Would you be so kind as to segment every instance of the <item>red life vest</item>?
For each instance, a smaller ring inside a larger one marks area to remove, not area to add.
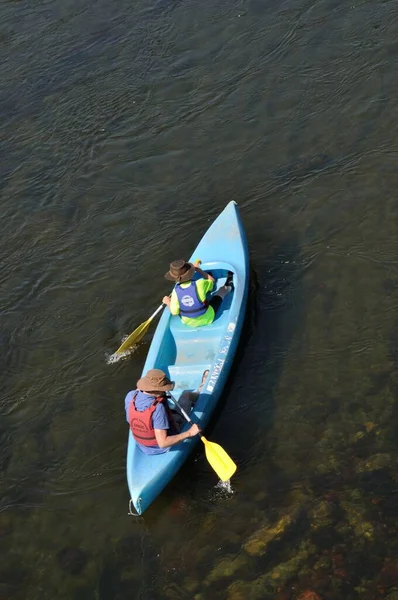
[[[136,391],[129,406],[128,413],[130,428],[134,438],[137,442],[145,446],[154,447],[158,446],[153,426],[152,416],[158,404],[163,403],[168,417],[169,423],[172,428],[176,428],[172,414],[165,397],[163,396],[157,396],[152,404],[146,409],[142,411],[138,411],[135,406],[135,400],[138,394],[138,391]]]

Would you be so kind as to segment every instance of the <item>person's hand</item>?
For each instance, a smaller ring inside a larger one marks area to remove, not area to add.
[[[188,429],[189,437],[193,437],[200,433],[201,430],[197,424],[193,424],[189,430]]]
[[[193,264],[193,265],[195,269],[196,271],[197,269],[200,265],[201,264],[201,260],[199,259],[197,259]]]
[[[171,300],[169,296],[164,296],[162,301],[165,305],[170,306],[170,304]]]

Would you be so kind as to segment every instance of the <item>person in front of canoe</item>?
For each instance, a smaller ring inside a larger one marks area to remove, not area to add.
[[[199,267],[200,261],[196,261],[194,264],[186,262],[183,260],[176,260],[170,263],[170,268],[164,277],[168,280],[176,283],[175,287],[170,297],[165,295],[162,302],[168,306],[172,315],[179,315],[184,324],[194,327],[198,327],[208,325],[212,323],[215,317],[215,313],[220,306],[225,296],[232,291],[233,287],[232,279],[233,274],[229,271],[225,285],[221,286],[209,300],[207,299],[209,294],[213,291],[215,280],[211,274],[206,272]]]
[[[179,433],[179,428],[168,405],[166,393],[174,388],[174,384],[170,381],[161,369],[150,369],[143,378],[138,379],[136,390],[127,393],[125,400],[126,419],[130,426],[132,434],[140,449],[147,454],[160,454],[166,452],[173,446],[188,438],[197,435],[201,430],[195,423],[186,431]],[[183,406],[185,410],[189,410],[189,406]]]

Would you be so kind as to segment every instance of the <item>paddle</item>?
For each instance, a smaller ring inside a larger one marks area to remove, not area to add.
[[[157,314],[166,306],[163,302],[154,313],[150,316],[148,320],[143,323],[132,332],[116,351],[115,354],[119,354],[124,352],[133,345],[139,342],[144,336],[148,329],[150,324]]]
[[[166,306],[163,302],[154,313],[150,316],[148,320],[143,323],[132,332],[115,352],[114,355],[120,354],[124,352],[133,345],[138,343],[143,338],[146,333],[148,329],[150,324],[156,315]],[[194,263],[195,266],[199,266],[201,264],[201,260],[197,259]]]
[[[205,452],[207,460],[222,482],[230,479],[237,469],[236,465],[223,448],[219,445],[213,442],[208,441],[200,432],[199,434],[205,446]],[[169,392],[168,396],[177,407],[190,425],[194,425],[192,421],[184,410],[173,396]]]

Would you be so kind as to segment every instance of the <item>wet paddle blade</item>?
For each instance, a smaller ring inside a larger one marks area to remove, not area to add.
[[[119,354],[124,352],[129,349],[133,345],[138,343],[143,338],[147,331],[152,320],[152,317],[135,329],[121,345],[116,351],[115,354]]]
[[[205,446],[205,452],[207,460],[217,474],[221,481],[226,481],[230,479],[235,472],[237,468],[235,463],[221,446],[213,442],[208,441],[203,435],[201,438]]]
[[[144,336],[150,324],[156,315],[157,315],[162,311],[165,306],[163,302],[149,318],[148,320],[143,323],[132,332],[128,337],[116,351],[113,356],[116,356],[123,353],[135,344],[137,344]]]

